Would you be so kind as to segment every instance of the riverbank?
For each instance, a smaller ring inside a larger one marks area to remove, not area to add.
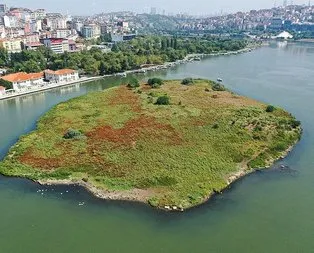
[[[187,62],[195,61],[195,59],[200,58],[220,56],[235,55],[250,52],[264,45],[254,45],[237,51],[223,52],[208,54],[191,54],[186,56],[183,60],[179,60],[175,62],[167,62],[161,65],[156,65],[133,70],[126,71],[122,73],[118,73],[107,75],[101,76],[87,77],[83,77],[78,80],[67,82],[47,84],[42,87],[34,87],[36,88],[21,91],[17,91],[10,94],[0,95],[0,101],[33,94],[46,91],[64,87],[69,86],[74,84],[85,83],[103,79],[104,78],[116,76],[119,77],[125,77],[130,74],[138,74],[153,71],[163,70],[168,69],[177,65],[184,64],[189,63]]]
[[[282,157],[284,152],[300,138],[301,131],[298,122],[288,113],[278,108],[270,112],[266,111],[267,106],[251,99],[239,96],[227,91],[221,86],[207,80],[195,80],[192,86],[181,85],[179,81],[168,81],[158,89],[143,85],[135,90],[122,86],[80,97],[58,105],[40,119],[37,130],[22,138],[10,151],[8,155],[0,165],[0,172],[5,175],[25,177],[46,184],[79,184],[101,198],[118,200],[140,201],[162,209],[176,211],[190,208],[203,203],[215,192],[220,192],[244,173],[250,172],[252,168],[265,167],[271,162]],[[166,94],[170,100],[170,105],[159,106],[155,103]],[[76,137],[72,140],[64,137],[67,132]]]

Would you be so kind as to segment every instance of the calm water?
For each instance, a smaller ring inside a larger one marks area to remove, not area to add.
[[[244,178],[233,185],[232,188],[202,206],[181,214],[170,214],[157,211],[140,204],[104,201],[96,199],[81,188],[71,187],[41,187],[27,180],[0,177],[0,252],[9,253],[32,252],[30,253],[71,252],[114,252],[155,253],[166,252],[177,253],[204,252],[279,253],[314,252],[314,69],[314,44],[293,44],[286,46],[282,44],[275,44],[247,54],[223,57],[213,57],[203,61],[180,66],[166,72],[158,73],[165,78],[180,78],[188,76],[214,79],[221,77],[229,88],[241,94],[282,107],[292,112],[303,123],[304,135],[302,140],[288,158],[280,163],[290,166],[290,170],[284,171],[274,168],[268,171],[259,172]],[[15,143],[20,135],[25,134],[34,129],[37,119],[55,104],[86,93],[115,85],[120,82],[114,78],[104,81],[70,87],[6,101],[0,101],[0,155],[2,159],[11,145]],[[85,202],[85,206],[79,206],[79,202]]]

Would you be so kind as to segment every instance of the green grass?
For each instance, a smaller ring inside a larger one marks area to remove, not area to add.
[[[23,137],[10,151],[7,157],[0,164],[0,173],[10,176],[23,176],[34,180],[45,179],[71,179],[79,181],[87,178],[89,183],[101,189],[113,191],[123,191],[135,189],[147,190],[150,195],[143,200],[154,206],[162,207],[166,205],[188,208],[200,204],[213,192],[222,190],[227,186],[228,178],[240,170],[247,170],[266,167],[279,157],[300,138],[301,130],[293,116],[279,108],[271,112],[266,112],[267,105],[247,98],[238,96],[228,91],[218,91],[212,88],[215,83],[204,80],[195,80],[192,86],[182,86],[180,81],[167,81],[159,89],[153,89],[147,85],[143,85],[135,90],[122,86],[76,98],[56,106],[39,120],[37,130]],[[66,139],[62,138],[68,129],[76,129],[83,134],[85,138]],[[162,95],[168,95],[171,105],[155,105],[153,101]]]

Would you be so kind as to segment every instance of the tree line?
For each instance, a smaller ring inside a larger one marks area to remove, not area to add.
[[[103,52],[97,48],[93,48],[89,51],[85,50],[78,52],[58,54],[53,53],[49,48],[41,47],[36,50],[23,50],[22,52],[9,54],[5,49],[0,48],[0,67],[7,68],[9,72],[38,72],[47,69],[57,70],[58,69],[69,68],[77,70],[82,74],[91,75],[100,75],[111,74],[128,70],[137,69],[146,64],[162,64],[166,62],[171,62],[182,59],[189,54],[195,54],[199,53],[204,54],[214,53],[228,51],[234,51],[242,49],[246,47],[248,42],[244,40],[223,39],[214,37],[194,38],[152,36],[146,36],[142,37],[138,37],[130,41],[122,42],[115,44],[112,48],[111,52]]]

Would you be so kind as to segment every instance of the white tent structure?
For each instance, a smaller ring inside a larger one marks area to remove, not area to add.
[[[276,36],[276,39],[286,40],[291,39],[294,37],[288,32],[285,31]]]

